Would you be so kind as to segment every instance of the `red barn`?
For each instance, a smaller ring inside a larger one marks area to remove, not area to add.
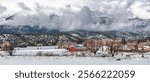
[[[70,47],[66,49],[69,50],[71,52],[76,52],[77,50],[78,49],[74,47]]]

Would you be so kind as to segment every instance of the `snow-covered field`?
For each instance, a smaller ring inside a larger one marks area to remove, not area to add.
[[[44,56],[46,57],[34,56],[12,56],[14,57],[8,56],[2,56],[4,57],[0,57],[0,64],[3,65],[150,65],[150,55],[148,58],[148,56],[144,58],[143,58],[136,56],[133,57],[128,59],[121,58],[121,60],[117,61],[119,60],[116,60],[120,58],[116,57],[115,58],[109,57],[104,58],[100,57],[79,57],[71,56],[55,57],[48,57]]]
[[[137,53],[123,53],[123,55],[121,55],[121,54],[114,57],[103,57],[100,55],[105,54],[107,53],[105,52],[98,51],[98,54],[95,56],[86,56],[82,57],[75,55],[70,54],[66,49],[55,49],[56,47],[54,46],[52,47],[35,47],[19,48],[15,48],[15,51],[13,53],[14,56],[9,56],[7,52],[1,51],[0,52],[0,65],[150,65],[150,53],[145,53],[145,57],[143,58]],[[37,52],[38,53],[40,52],[45,53],[50,53],[54,55],[52,56],[37,56]],[[67,56],[63,54],[68,54],[68,56]]]

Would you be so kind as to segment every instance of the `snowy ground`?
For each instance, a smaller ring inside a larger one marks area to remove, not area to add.
[[[150,65],[150,56],[144,57],[146,58],[142,58],[139,56],[135,56],[131,58],[125,59],[126,58],[114,57],[115,58],[109,57],[104,58],[100,57],[80,57],[70,56],[54,57],[56,56],[52,57],[48,57],[44,56],[46,57],[34,56],[12,56],[14,57],[8,56],[2,56],[4,57],[0,57],[0,64],[3,65]],[[118,59],[120,60],[117,60]]]

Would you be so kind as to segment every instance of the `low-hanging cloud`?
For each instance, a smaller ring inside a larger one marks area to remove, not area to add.
[[[32,9],[32,10],[28,7],[22,2],[20,2],[18,3],[19,7],[30,12],[35,12],[34,14],[30,14],[24,15],[24,14],[29,12],[22,11],[17,15],[15,16],[13,20],[8,20],[10,21],[5,22],[5,24],[15,26],[21,26],[25,25],[34,26],[45,27],[49,29],[58,29],[61,31],[83,30],[101,31],[118,30],[128,31],[132,31],[136,30],[135,27],[140,27],[144,26],[145,29],[148,29],[150,25],[149,22],[150,18],[143,19],[139,14],[136,14],[137,11],[136,10],[137,6],[135,4],[140,1],[140,4],[141,2],[142,6],[148,6],[144,3],[148,1],[145,0],[143,4],[141,0],[96,0],[87,0],[87,2],[84,1],[86,0],[83,0],[85,3],[79,6],[79,4],[77,5],[68,4],[61,8],[54,8],[50,6],[45,5],[38,3],[35,4],[35,10]],[[147,12],[144,13],[149,13],[148,9]],[[137,7],[140,8],[141,5]],[[144,9],[144,7],[143,8],[140,9]]]

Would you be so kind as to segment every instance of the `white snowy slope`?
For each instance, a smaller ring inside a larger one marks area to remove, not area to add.
[[[146,31],[150,31],[150,26],[149,22],[150,16],[150,1],[148,0],[25,0],[27,1],[21,0],[14,0],[16,1],[8,0],[1,0],[0,3],[0,25],[7,25],[11,26],[9,28],[12,26],[16,26],[17,28],[22,26],[27,25],[32,27],[33,26],[45,27],[51,30],[52,29],[57,29],[63,31],[81,30],[100,31],[118,30],[122,30],[129,29],[126,31],[136,30],[137,28],[135,27],[142,27],[142,29]]]

